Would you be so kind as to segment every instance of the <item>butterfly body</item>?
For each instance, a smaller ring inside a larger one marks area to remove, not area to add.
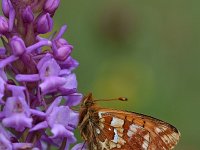
[[[79,125],[80,132],[83,138],[86,142],[89,150],[168,150],[173,149],[179,140],[180,134],[176,128],[171,125],[167,123],[149,116],[144,115],[132,112],[123,111],[111,109],[103,108],[99,107],[92,98],[92,94],[90,94],[83,99],[81,108],[80,112]]]

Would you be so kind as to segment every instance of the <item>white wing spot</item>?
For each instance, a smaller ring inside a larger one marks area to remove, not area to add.
[[[121,145],[124,145],[126,142],[123,138],[119,137],[118,139],[118,143]]]
[[[132,124],[131,126],[130,124],[129,130],[132,130],[133,132],[137,132],[137,129],[139,129],[143,128],[134,124]]]
[[[171,136],[177,140],[179,140],[179,134],[175,133],[174,134],[173,132]]]
[[[99,118],[103,118],[102,117],[103,112],[98,112],[98,114]]]
[[[117,148],[121,148],[121,145],[119,144],[117,144]]]
[[[98,134],[100,134],[100,129],[96,128],[97,135]]]
[[[131,137],[133,136],[134,132],[130,130],[129,129],[127,133],[128,137],[132,138]]]
[[[166,143],[170,143],[170,138],[169,140],[168,136],[164,135],[160,138]]]
[[[112,140],[114,143],[118,143],[118,139],[119,137],[116,129],[114,129],[114,139]]]
[[[123,133],[124,129],[122,128],[117,128],[118,135],[121,137],[123,136]]]
[[[143,150],[148,150],[149,142],[149,137],[150,139],[149,133],[144,136],[144,141],[142,145],[142,147],[145,149]]]
[[[145,140],[148,141],[150,140],[150,136],[148,132],[144,137]]]
[[[144,141],[142,145],[142,147],[144,150],[148,150],[148,145],[149,145],[147,141]]]
[[[117,118],[113,117],[112,121],[111,122],[111,126],[116,127],[122,127],[124,123],[124,120]]]
[[[118,146],[117,145],[117,144],[111,141],[109,142],[110,148],[111,149],[112,149]]]
[[[134,124],[133,124],[129,126],[129,131],[128,129],[127,135],[131,138],[137,131],[137,129],[143,128]]]
[[[108,139],[104,139],[106,140],[103,142],[99,141],[100,145],[101,145],[101,149],[104,150],[104,149],[109,150],[108,143]]]
[[[164,148],[163,146],[163,150],[166,150],[165,146]]]
[[[123,138],[119,137],[118,138],[118,143],[117,141],[116,146],[118,149],[122,147],[122,144],[123,146],[126,142]],[[113,140],[112,139],[112,141],[113,141]]]
[[[104,128],[104,124],[103,123],[99,123],[99,126],[102,130]]]
[[[158,134],[162,132],[162,130],[160,128],[156,127],[155,130],[156,133]]]
[[[168,128],[164,126],[162,127],[163,131],[166,131]]]

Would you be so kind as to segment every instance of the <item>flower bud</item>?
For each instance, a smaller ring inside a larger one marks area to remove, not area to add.
[[[58,7],[59,6],[60,0],[47,0],[45,4],[43,9],[51,14],[55,12],[55,11]]]
[[[10,6],[9,5],[9,0],[2,0],[2,8],[3,14],[7,17],[9,17]]]
[[[37,26],[37,31],[39,34],[43,34],[51,31],[53,26],[53,22],[52,18],[51,18],[49,13],[47,13],[43,15],[38,19]]]
[[[0,34],[2,34],[8,32],[8,27],[9,29],[8,25],[9,27],[7,19],[5,17],[1,16],[0,17]]]
[[[72,45],[68,45],[70,44],[64,39],[62,38],[58,38],[60,39],[53,41],[56,42],[52,44],[52,48],[54,53],[54,57],[58,60],[62,60],[60,61],[64,60],[70,55],[73,48],[73,47]]]
[[[10,42],[10,45],[12,49],[14,55],[16,56],[20,56],[21,55],[26,51],[26,47],[24,41],[19,37],[18,36],[14,36],[14,38],[13,36]]]
[[[70,45],[66,45],[64,46],[63,46],[55,50],[54,51],[54,57],[57,59],[62,61],[63,60],[64,60],[70,55],[73,48],[74,47]]]
[[[59,47],[66,45],[70,45],[69,44],[64,38],[58,38],[60,39],[56,40],[56,46]]]
[[[30,23],[34,20],[34,16],[30,6],[29,6],[25,8],[22,15],[24,23],[25,22]]]

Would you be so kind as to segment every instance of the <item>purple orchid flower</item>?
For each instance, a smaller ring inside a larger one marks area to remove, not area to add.
[[[4,114],[4,120],[3,118],[2,122],[5,127],[11,127],[18,131],[22,132],[25,128],[31,128],[32,126],[32,122],[33,120],[30,115],[31,115],[30,110],[25,100],[21,97],[9,97],[6,101],[6,103],[4,109],[2,113]]]
[[[79,115],[76,111],[72,110],[72,107],[78,105],[82,98],[82,94],[78,93],[76,76],[73,70],[78,67],[78,62],[70,56],[73,51],[73,46],[67,42],[68,41],[62,37],[68,27],[66,25],[62,26],[57,34],[51,34],[50,38],[44,38],[39,35],[51,32],[53,28],[53,17],[60,3],[60,0],[32,1],[12,0],[2,0],[2,9],[4,16],[0,16],[0,34],[4,47],[0,47],[0,135],[0,149],[14,150],[23,149],[30,149],[35,150],[46,149],[52,146],[56,146],[59,150],[68,150],[71,144],[76,142],[74,131],[77,126]]]
[[[23,11],[22,18],[23,16],[23,21],[27,23],[29,23],[33,22],[34,18],[34,15],[32,11],[30,6],[26,7]]]
[[[41,84],[39,86],[41,90],[42,93],[45,94],[53,92],[58,91],[66,95],[76,92],[77,86],[77,82],[75,74],[72,74],[70,70],[66,69],[61,70],[60,66],[59,65],[56,61],[51,55],[48,54],[40,60],[37,67],[39,71],[39,73],[37,76],[36,74],[32,75],[24,75],[18,74],[15,78],[19,81],[27,81],[31,82],[40,80],[41,82]]]
[[[60,3],[60,0],[47,0],[44,6],[44,10],[50,13],[54,13],[55,11],[58,7]]]
[[[41,122],[32,128],[30,131],[35,131],[43,129],[50,128],[51,132],[54,135],[47,137],[50,138],[52,140],[59,138],[67,138],[68,143],[72,143],[76,142],[76,138],[74,136],[73,130],[75,129],[78,123],[78,113],[71,110],[68,105],[64,106],[59,106],[60,102],[61,104],[62,97],[57,97],[51,105],[50,105],[45,114],[34,110],[33,113],[34,114],[42,118],[46,117],[44,118],[46,119],[42,122]],[[78,99],[74,100],[75,101]]]
[[[8,32],[9,28],[8,20],[4,17],[2,16],[0,16],[0,34],[4,34],[4,33]]]

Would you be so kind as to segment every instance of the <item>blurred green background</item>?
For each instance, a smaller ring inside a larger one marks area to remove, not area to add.
[[[111,98],[121,96],[125,96],[129,98],[129,102],[104,102],[100,104],[102,106],[138,112],[156,117],[171,123],[179,129],[182,135],[176,150],[200,150],[199,138],[200,130],[200,78],[200,58],[200,12],[199,8],[200,4],[200,0],[181,0],[167,0],[169,1],[153,0],[138,1],[132,0],[103,0],[99,1],[89,0],[85,1],[81,0],[62,0],[60,7],[55,16],[55,29],[66,23],[68,26],[68,30],[65,36],[70,43],[74,45],[73,57],[79,61],[80,65],[76,71],[77,77],[79,84],[79,91],[85,94],[89,92],[93,92],[95,98]]]
[[[142,1],[130,0],[102,0],[98,1],[90,0],[85,1],[81,0],[62,0],[60,7],[55,15],[55,30],[64,24],[68,24],[68,30],[64,36],[70,43],[74,45],[73,57],[79,61],[80,65],[76,71],[77,77],[79,84],[79,91],[85,94],[92,91],[95,98],[110,98],[122,96],[128,97],[129,102],[101,102],[101,106],[137,112],[153,116],[170,123],[177,127],[181,133],[181,138],[176,150],[200,150],[200,116],[200,65],[200,8],[200,0],[169,0],[165,1],[159,0],[146,0]],[[80,136],[77,131],[77,136]]]

